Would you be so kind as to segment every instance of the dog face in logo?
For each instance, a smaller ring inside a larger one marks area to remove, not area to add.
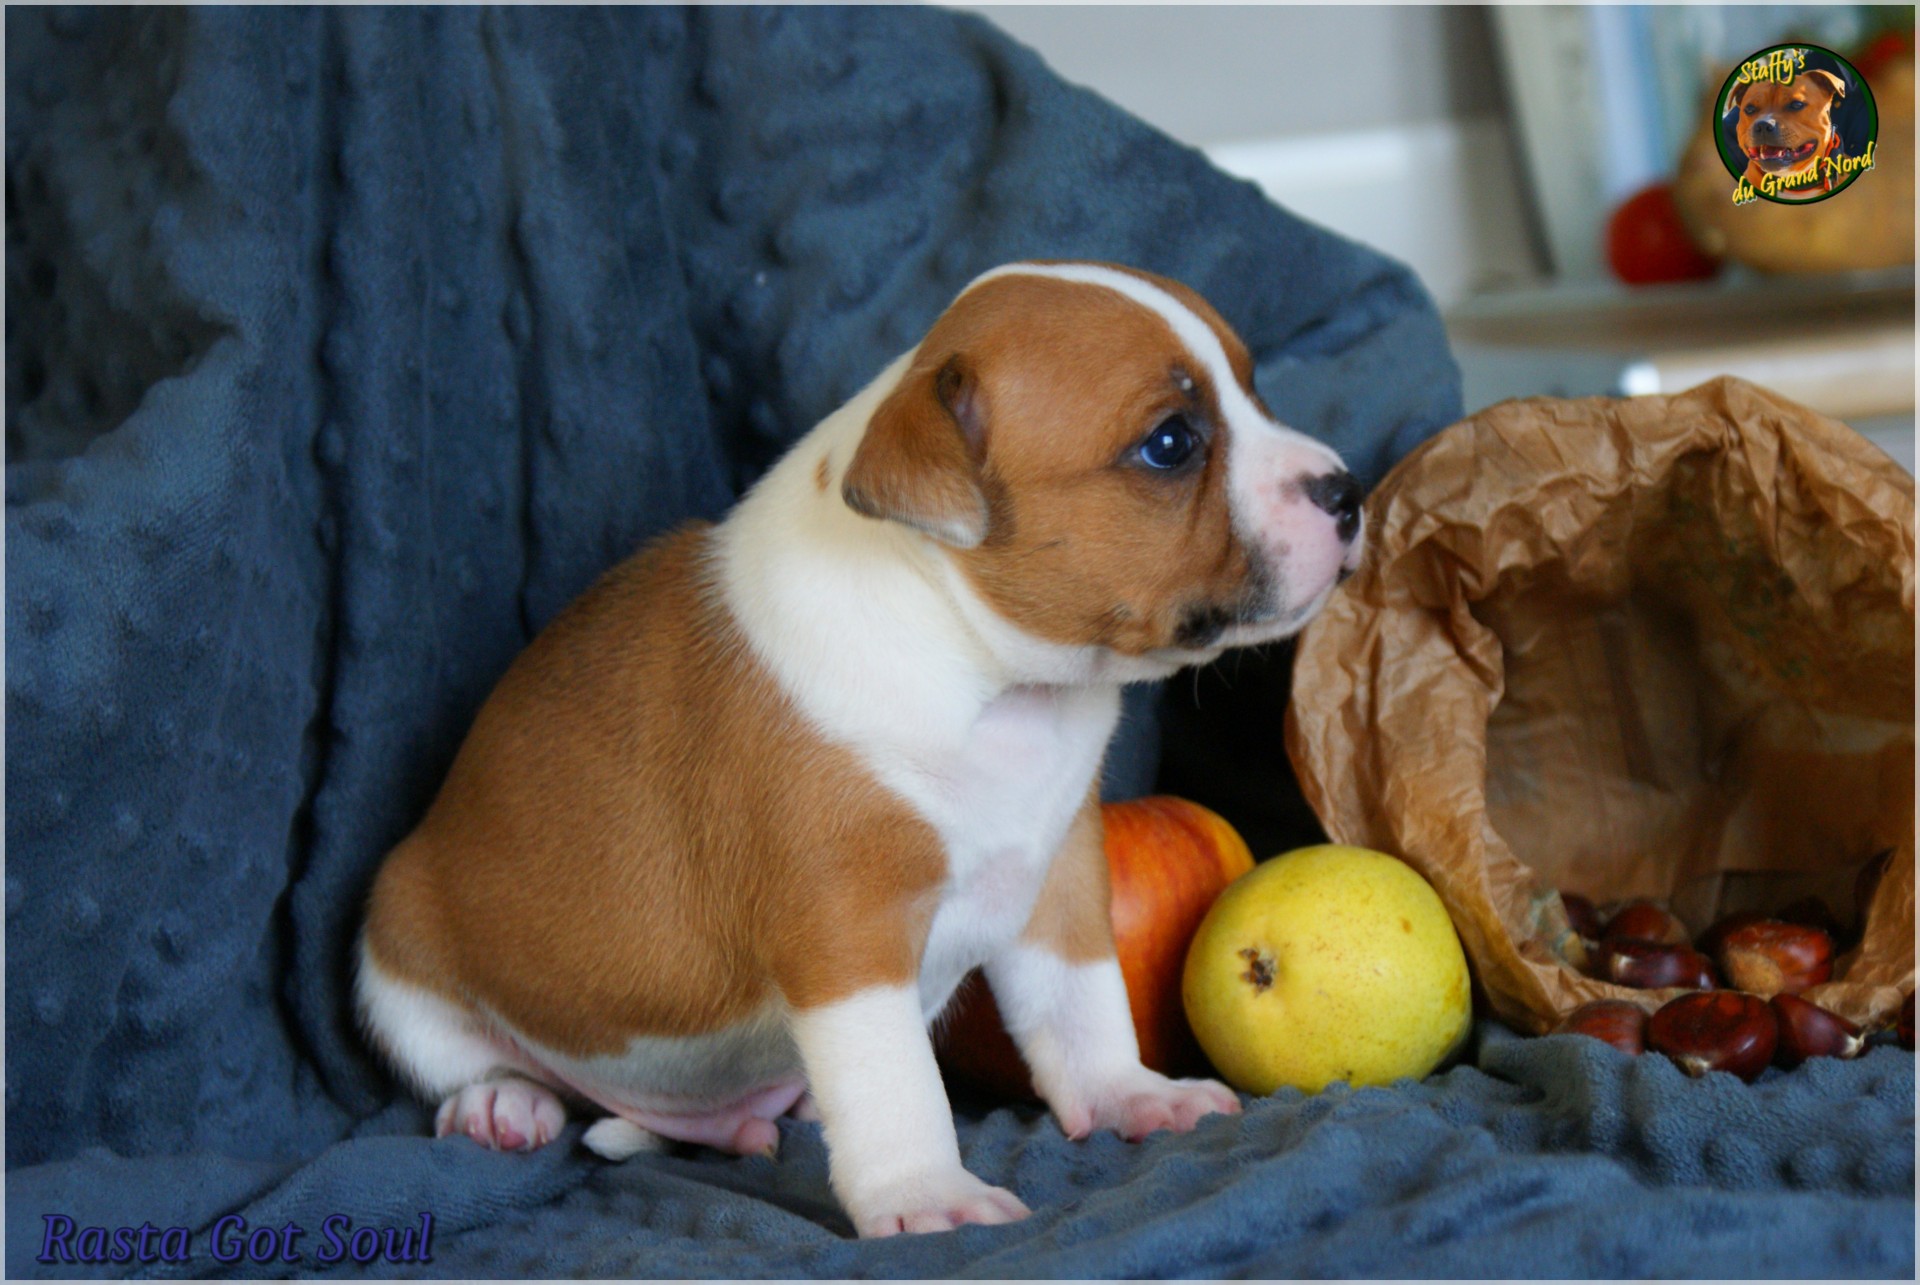
[[[1831,111],[1835,102],[1845,97],[1845,84],[1839,76],[1826,70],[1808,70],[1787,81],[1754,81],[1736,87],[1730,100],[1738,113],[1736,131],[1741,150],[1748,159],[1744,180],[1770,194],[1788,196],[1817,191],[1818,166],[1836,144]]]

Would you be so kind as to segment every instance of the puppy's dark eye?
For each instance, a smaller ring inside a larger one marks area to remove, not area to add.
[[[1754,104],[1748,104],[1743,107],[1743,113],[1748,116],[1758,115],[1759,107]]]
[[[1802,100],[1792,100],[1787,105],[1788,111],[1801,111],[1807,104]]]
[[[1168,471],[1178,468],[1190,458],[1198,444],[1198,439],[1183,417],[1176,415],[1164,421],[1149,433],[1137,448],[1137,454],[1142,463],[1155,470]]]

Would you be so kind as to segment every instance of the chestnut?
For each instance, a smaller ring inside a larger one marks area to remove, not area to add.
[[[1914,1035],[1915,999],[1914,992],[1909,992],[1899,1012],[1896,1028],[1897,1039],[1902,1048],[1912,1051],[1915,1044]]]
[[[1684,995],[1664,1005],[1648,1020],[1646,1046],[1668,1056],[1690,1076],[1698,1077],[1715,1070],[1725,1071],[1751,1083],[1772,1061],[1779,1036],[1774,1011],[1757,997],[1733,990]]]
[[[1795,1068],[1811,1057],[1834,1057],[1848,1059],[1859,1056],[1866,1048],[1866,1039],[1859,1027],[1834,1013],[1795,995],[1783,993],[1774,996],[1769,1002],[1776,1020],[1778,1037],[1775,1057],[1778,1064],[1787,1069]]]
[[[1637,900],[1628,903],[1615,913],[1605,926],[1603,936],[1651,941],[1668,945],[1685,945],[1691,936],[1684,924],[1665,909],[1648,900]]]
[[[1776,911],[1769,917],[1791,924],[1815,928],[1827,934],[1829,938],[1836,941],[1844,935],[1844,927],[1824,900],[1816,896],[1809,896],[1798,899]]]
[[[1729,913],[1716,921],[1697,941],[1696,948],[1710,957],[1718,959],[1721,955],[1725,939],[1730,933],[1753,923],[1760,922],[1768,917],[1757,911],[1747,910]]]
[[[1821,929],[1769,919],[1743,926],[1726,935],[1718,961],[1729,986],[1751,993],[1764,1000],[1782,992],[1793,994],[1828,980],[1832,970],[1833,941]]]
[[[1639,1005],[1620,1000],[1599,1000],[1586,1003],[1573,1010],[1549,1033],[1556,1034],[1580,1034],[1602,1041],[1627,1054],[1638,1055],[1644,1051],[1647,1014]]]
[[[1616,984],[1642,989],[1682,987],[1704,990],[1714,989],[1717,983],[1711,961],[1685,945],[1667,945],[1649,941],[1608,937],[1602,941],[1596,954],[1596,971],[1599,976]]]
[[[1561,900],[1571,928],[1578,936],[1587,941],[1597,941],[1602,935],[1602,922],[1592,900],[1578,894],[1561,893]]]

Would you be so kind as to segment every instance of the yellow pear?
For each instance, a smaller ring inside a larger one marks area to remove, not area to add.
[[[1228,887],[1213,904],[1189,948],[1183,979],[1183,1000],[1192,1029],[1210,1060],[1229,1083],[1246,1092],[1264,1094],[1286,1084],[1314,1093],[1337,1080],[1360,1086],[1426,1076],[1461,1043],[1471,1019],[1467,961],[1447,912],[1433,888],[1411,867],[1392,856],[1342,844],[1303,848],[1263,863]]]

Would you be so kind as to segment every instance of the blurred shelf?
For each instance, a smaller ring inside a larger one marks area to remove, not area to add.
[[[1461,366],[1467,406],[1475,409],[1511,397],[1674,393],[1724,373],[1742,377],[1860,428],[1865,423],[1903,449],[1911,469],[1915,378],[1914,273],[1904,270],[1818,278],[1760,278],[1747,273],[1721,282],[1635,288],[1607,285],[1549,286],[1472,298],[1449,312],[1446,328]]]

